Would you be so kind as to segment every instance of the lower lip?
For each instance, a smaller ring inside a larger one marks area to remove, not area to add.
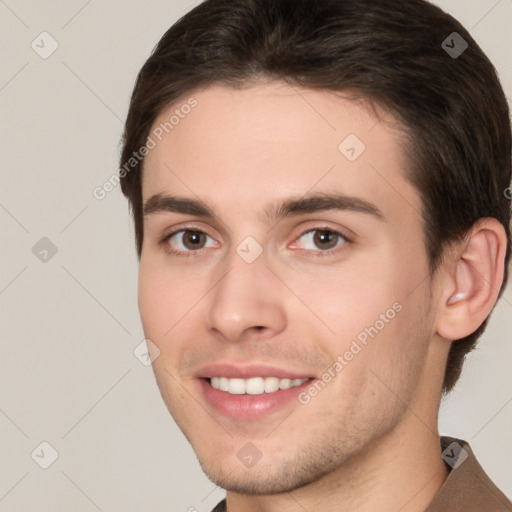
[[[241,395],[232,394],[213,388],[206,379],[199,379],[199,383],[202,393],[206,400],[215,410],[223,415],[231,418],[252,421],[262,419],[281,409],[294,400],[297,400],[298,395],[307,387],[311,385],[312,379],[309,379],[301,385],[283,390],[279,390],[275,392],[256,395],[245,394]]]

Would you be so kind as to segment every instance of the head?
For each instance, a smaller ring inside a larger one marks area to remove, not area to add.
[[[174,25],[163,37],[138,75],[127,118],[121,162],[121,184],[133,212],[140,267],[139,305],[146,335],[161,351],[153,365],[163,397],[209,475],[223,486],[259,493],[298,487],[347,461],[406,420],[407,406],[427,394],[433,401],[456,384],[466,354],[473,349],[506,282],[510,248],[511,139],[508,107],[494,68],[470,35],[455,19],[423,0],[206,0]],[[292,368],[317,383],[316,392],[305,387],[301,407],[290,408],[288,420],[273,412],[259,420],[219,415],[202,403],[206,377],[212,362]],[[244,449],[261,454],[262,462],[252,481],[234,458]],[[457,59],[449,55],[441,45],[455,31],[470,45]],[[300,453],[283,441],[296,437],[303,444]],[[485,262],[483,254],[494,254],[495,267]],[[324,245],[330,256],[312,256]],[[200,252],[185,258],[199,241]],[[334,194],[343,208],[332,208]],[[304,424],[315,436],[305,439]]]

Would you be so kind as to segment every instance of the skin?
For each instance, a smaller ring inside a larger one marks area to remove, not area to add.
[[[228,511],[424,511],[445,480],[448,473],[441,458],[437,421],[444,367],[450,345],[493,307],[502,272],[488,261],[503,258],[503,234],[492,220],[482,224],[469,244],[459,245],[432,279],[423,240],[420,196],[404,176],[408,165],[403,152],[403,134],[389,113],[384,121],[362,101],[354,101],[333,93],[294,88],[279,82],[267,82],[239,90],[215,85],[191,94],[199,103],[146,157],[143,176],[143,202],[159,193],[206,201],[217,215],[213,220],[171,211],[146,215],[139,278],[139,305],[144,333],[161,352],[152,364],[160,390],[168,409],[194,449],[208,478],[227,490]],[[350,347],[353,340],[397,302],[403,309],[306,405],[294,400],[266,418],[254,422],[222,416],[202,398],[195,375],[207,363],[264,364],[296,371],[318,378]],[[381,210],[382,218],[360,212],[329,210],[269,221],[262,212],[272,204],[321,192],[335,192],[363,199]],[[207,233],[201,249],[188,258],[182,254],[194,252],[181,236],[165,241],[165,235],[187,228]],[[367,149],[352,163],[337,148],[348,134],[356,134]],[[307,230],[326,228],[346,234],[351,241],[336,237],[333,248],[316,245]],[[256,239],[264,252],[250,265],[235,250],[248,235]],[[261,459],[248,469],[236,455],[250,441],[261,452]],[[491,284],[484,299],[481,283],[476,282],[480,273]],[[179,101],[156,119],[154,126],[169,118]],[[450,305],[451,296],[464,291],[469,298]],[[475,293],[481,299],[478,305],[471,301]]]

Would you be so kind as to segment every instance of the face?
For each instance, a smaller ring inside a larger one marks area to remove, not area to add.
[[[297,89],[277,82],[236,90],[218,85],[199,91],[163,112],[154,125],[155,130],[178,110],[182,115],[146,158],[143,177],[144,235],[139,278],[139,307],[145,334],[159,353],[153,365],[159,387],[168,409],[193,447],[208,477],[225,489],[249,493],[272,493],[293,490],[340,469],[375,443],[399,429],[408,416],[406,405],[416,404],[425,369],[432,334],[431,289],[421,221],[419,196],[405,178],[406,166],[400,132],[387,121],[381,123],[365,105],[328,92]],[[195,108],[179,109],[188,102]]]

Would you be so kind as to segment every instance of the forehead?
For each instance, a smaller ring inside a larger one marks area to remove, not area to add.
[[[211,199],[210,203],[230,201],[248,205],[263,204],[266,198],[303,194],[309,191],[336,191],[368,197],[394,199],[403,194],[414,194],[405,178],[406,160],[403,148],[403,133],[398,122],[382,109],[369,107],[368,103],[343,93],[305,89],[277,82],[250,86],[242,90],[218,85],[195,91],[176,102],[160,114],[153,125],[150,135],[156,144],[145,159],[143,178],[143,201],[156,194],[169,193]]]

